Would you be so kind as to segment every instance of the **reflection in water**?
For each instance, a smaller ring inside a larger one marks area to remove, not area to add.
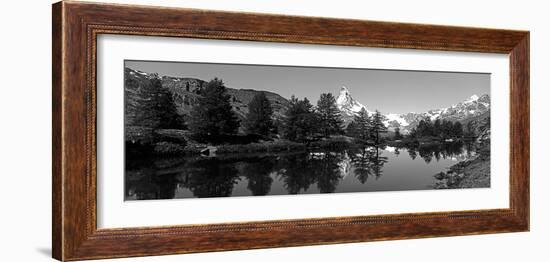
[[[361,184],[365,184],[370,176],[373,176],[377,179],[382,176],[382,169],[384,164],[388,162],[388,157],[382,156],[381,151],[378,147],[370,147],[351,151],[351,160],[355,168],[354,171],[355,175]],[[396,151],[399,149],[395,149]]]
[[[277,172],[280,176],[280,178],[289,194],[297,194],[302,191],[307,191],[310,185],[314,182],[314,178],[309,171],[312,166],[309,160],[307,155],[300,154],[291,155],[282,157],[280,163],[281,169]]]
[[[191,162],[187,170],[189,175],[186,179],[185,186],[191,191],[195,197],[223,197],[230,196],[233,191],[234,186],[240,179],[237,169],[230,163],[225,163],[218,159],[214,158],[212,159],[201,159],[197,161]]]
[[[169,199],[173,198],[245,196],[348,192],[426,189],[433,181],[433,174],[444,170],[458,161],[475,154],[472,146],[459,143],[451,144],[425,145],[414,148],[374,147],[356,148],[339,151],[321,151],[256,155],[220,155],[214,158],[196,157],[126,160],[126,199]]]
[[[272,158],[265,157],[260,159],[256,162],[252,162],[248,164],[243,164],[241,173],[248,180],[247,189],[255,196],[268,195],[270,191],[273,179],[270,175],[272,169],[273,170],[275,164]]]

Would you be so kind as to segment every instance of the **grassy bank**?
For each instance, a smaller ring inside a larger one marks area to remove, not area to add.
[[[217,149],[216,154],[239,153],[272,152],[295,151],[302,151],[306,149],[305,143],[303,144],[285,140],[278,140],[274,141],[269,141],[256,143],[231,145],[232,144],[222,145],[216,146]]]
[[[292,151],[304,151],[312,149],[318,149],[335,150],[348,148],[354,145],[353,140],[347,137],[341,136],[338,136],[316,141],[301,143],[280,139],[276,139],[272,141],[265,141],[256,143],[242,144],[225,144],[214,146],[216,154],[243,153],[266,153]],[[194,146],[194,153],[200,154],[202,149],[207,148],[207,145]]]
[[[171,156],[184,155],[190,156],[197,155],[211,155],[243,153],[257,153],[294,152],[315,149],[338,150],[352,147],[353,143],[349,141],[340,139],[330,139],[317,141],[306,143],[301,143],[279,139],[271,141],[263,141],[255,143],[243,144],[230,144],[212,145],[197,143],[188,143],[187,145],[171,141],[161,141],[148,144],[138,144],[127,141],[126,146],[127,150],[132,154],[147,155],[173,155]]]

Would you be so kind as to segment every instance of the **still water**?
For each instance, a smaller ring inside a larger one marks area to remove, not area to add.
[[[434,174],[444,171],[457,162],[475,153],[468,149],[471,147],[461,144],[446,144],[413,149],[386,147],[372,147],[334,151],[316,151],[269,154],[237,154],[219,155],[215,157],[152,158],[127,160],[125,179],[125,200],[212,197],[247,196],[356,192],[415,190],[431,189],[435,181]]]

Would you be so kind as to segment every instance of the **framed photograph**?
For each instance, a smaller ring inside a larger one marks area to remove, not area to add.
[[[186,9],[74,2],[53,4],[53,257],[61,261],[369,241],[529,231],[529,32],[506,30],[227,12]]]

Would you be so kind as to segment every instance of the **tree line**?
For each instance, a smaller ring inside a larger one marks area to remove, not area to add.
[[[141,171],[140,167],[146,167],[147,175],[131,181],[126,192],[134,194],[140,199],[170,199],[176,197],[175,192],[180,185],[190,190],[195,197],[227,197],[234,194],[234,188],[239,180],[246,179],[249,192],[254,196],[269,195],[274,181],[274,172],[288,194],[298,194],[306,192],[316,185],[318,192],[323,193],[334,193],[344,177],[340,165],[348,157],[354,167],[354,175],[361,184],[366,184],[369,178],[380,178],[383,174],[383,167],[388,161],[387,157],[382,156],[378,148],[354,148],[349,155],[342,152],[333,154],[329,151],[323,151],[318,157],[309,157],[309,153],[292,154],[277,156],[254,157],[241,159],[237,162],[215,158],[197,158],[187,162],[183,166],[185,171],[179,176],[155,176],[156,170],[167,167],[161,167],[151,159],[143,159],[130,171],[134,173]]]
[[[469,134],[471,132],[464,132],[463,126],[460,122],[456,121],[445,120],[437,119],[433,121],[428,118],[422,119],[416,127],[412,129],[409,135],[412,138],[431,137],[435,137],[444,139],[449,138],[455,138],[464,137],[465,133]]]
[[[257,92],[248,105],[249,112],[242,121],[238,118],[231,105],[232,97],[228,94],[226,86],[221,79],[215,78],[201,85],[199,97],[185,121],[183,116],[178,114],[175,102],[171,94],[166,88],[162,88],[162,84],[159,78],[150,78],[150,84],[141,86],[139,90],[141,101],[137,104],[139,115],[136,120],[140,125],[157,129],[188,129],[196,140],[203,142],[223,141],[223,137],[235,135],[241,130],[248,135],[259,135],[265,137],[272,137],[276,135],[288,140],[303,143],[330,137],[336,135],[347,135],[365,143],[380,144],[383,140],[383,134],[389,131],[383,122],[385,117],[377,110],[371,115],[363,108],[346,127],[336,103],[335,97],[330,93],[321,94],[315,107],[307,98],[299,99],[294,96],[290,99],[288,108],[281,119],[275,119],[273,108],[265,92]],[[417,126],[411,130],[408,137],[413,138],[430,137],[449,138],[467,136],[470,131],[464,131],[461,123],[438,119],[434,121],[427,118],[421,120]],[[394,128],[394,139],[404,138],[399,128]]]
[[[198,139],[206,141],[213,141],[220,136],[236,134],[241,126],[244,133],[269,137],[279,134],[286,139],[298,142],[305,142],[333,135],[343,134],[343,121],[336,105],[336,99],[331,93],[321,94],[321,96],[315,108],[307,98],[300,100],[293,96],[291,97],[288,110],[285,111],[283,119],[275,119],[271,103],[264,92],[257,92],[248,105],[248,112],[242,123],[231,109],[231,97],[227,94],[227,90],[222,80],[215,78],[206,84],[201,92],[201,96],[191,112],[188,125],[190,130]]]
[[[271,103],[264,92],[258,92],[248,105],[249,112],[241,123],[231,108],[230,99],[222,80],[215,78],[206,84],[197,103],[191,112],[188,125],[192,133],[201,140],[212,141],[221,135],[235,135],[241,126],[245,134],[251,134],[269,137],[278,134],[283,138],[292,141],[304,143],[343,134],[366,141],[380,142],[382,134],[388,131],[383,122],[383,116],[378,110],[370,117],[365,108],[356,116],[348,127],[344,129],[344,122],[336,103],[336,98],[330,93],[321,94],[315,107],[307,98],[299,99],[294,96],[290,99],[288,108],[281,119],[274,119]]]
[[[330,93],[322,93],[315,107],[307,98],[299,99],[292,95],[288,108],[281,119],[274,119],[273,109],[269,100],[264,92],[258,92],[252,99],[248,105],[249,111],[244,120],[240,120],[232,109],[231,102],[232,97],[227,93],[227,88],[221,79],[215,78],[204,84],[197,91],[200,95],[185,121],[183,116],[179,115],[174,99],[169,91],[162,87],[162,83],[159,77],[152,77],[148,85],[139,86],[138,93],[140,100],[135,111],[139,113],[135,120],[142,126],[157,129],[188,129],[197,140],[205,142],[218,141],[220,137],[238,134],[240,128],[245,133],[270,137],[277,134],[286,139],[297,142],[306,142],[343,134],[366,141],[380,141],[380,134],[388,131],[383,122],[383,117],[377,110],[371,117],[364,108],[345,129],[344,122],[337,106],[335,97]],[[126,85],[136,85],[133,79],[128,79]]]
[[[353,121],[347,126],[346,131],[347,135],[356,138],[360,139],[364,141],[372,141],[376,144],[379,144],[381,141],[381,134],[389,132],[387,128],[383,122],[383,115],[377,110],[370,117],[368,113],[363,107],[358,114],[354,116]]]

